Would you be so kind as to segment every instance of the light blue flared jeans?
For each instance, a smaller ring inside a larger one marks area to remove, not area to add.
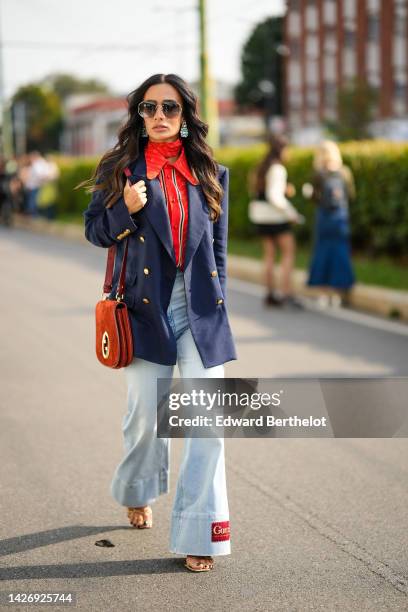
[[[230,555],[229,512],[227,496],[223,438],[185,438],[182,461],[179,471],[177,486],[171,517],[170,542],[170,552],[186,555]],[[152,504],[161,495],[169,492],[169,466],[170,438],[157,438],[157,378],[172,378],[174,367],[150,362],[136,357],[125,370],[128,387],[128,408],[122,422],[125,452],[124,457],[116,469],[111,485],[111,492],[115,500],[123,506],[136,507]],[[208,368],[204,367],[190,330],[187,313],[183,272],[178,269],[167,313],[168,319],[177,340],[177,362],[181,378],[224,378],[224,364]]]

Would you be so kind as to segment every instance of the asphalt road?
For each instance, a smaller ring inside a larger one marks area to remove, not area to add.
[[[99,365],[94,356],[93,310],[101,290],[105,250],[17,230],[0,230],[0,266],[2,290],[0,325],[1,384],[0,389],[1,530],[0,553],[0,592],[76,592],[78,609],[88,611],[193,610],[362,611],[408,610],[408,439],[235,439],[226,441],[232,555],[217,558],[215,571],[196,575],[182,568],[182,558],[167,552],[170,514],[183,441],[173,440],[171,493],[154,504],[154,529],[141,531],[128,527],[126,513],[110,496],[109,487],[113,471],[122,456],[121,421],[127,403],[123,371],[112,371]],[[408,327],[345,311],[327,315],[308,309],[301,312],[265,310],[260,302],[261,288],[229,278],[229,311],[240,359],[226,364],[227,377],[320,376],[407,376]],[[116,545],[111,548],[95,547],[95,541],[106,537]],[[35,606],[38,611],[58,607]],[[30,607],[14,605],[14,609],[26,610]]]

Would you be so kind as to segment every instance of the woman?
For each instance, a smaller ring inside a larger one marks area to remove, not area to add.
[[[263,224],[256,224],[257,233],[262,237],[264,259],[266,294],[264,301],[266,306],[287,304],[291,306],[302,307],[301,302],[293,295],[292,282],[292,275],[295,259],[296,244],[292,229],[293,223],[301,222],[302,218],[287,199],[295,194],[295,187],[287,182],[287,171],[284,164],[286,160],[287,140],[282,136],[272,136],[270,143],[269,150],[250,178],[251,188],[256,195],[257,199],[268,201],[273,207],[275,211],[273,223]],[[274,270],[275,258],[277,247],[281,253],[281,295],[275,288]]]
[[[306,195],[312,194],[317,207],[315,230],[315,242],[308,282],[308,286],[319,286],[323,292],[319,299],[319,304],[324,307],[330,303],[335,306],[347,303],[349,291],[354,283],[355,279],[351,261],[349,215],[348,207],[349,199],[355,198],[355,191],[354,180],[350,169],[344,165],[338,145],[331,141],[323,141],[315,153],[314,164],[315,173],[311,190]]]
[[[152,503],[169,489],[169,460],[170,440],[156,437],[157,378],[172,378],[176,360],[182,378],[224,378],[224,363],[237,358],[226,309],[226,268],[228,209],[228,169],[216,163],[205,140],[209,127],[197,116],[197,98],[181,78],[173,74],[157,74],[149,78],[128,96],[129,118],[119,133],[116,146],[104,155],[94,175],[93,198],[85,214],[85,233],[88,240],[97,246],[108,247],[116,242],[119,261],[123,255],[125,241],[129,240],[125,301],[129,307],[134,344],[134,359],[126,369],[128,392],[128,409],[122,424],[126,452],[113,477],[110,491],[118,503],[127,507],[130,523],[139,528],[152,528]],[[222,438],[186,438],[171,520],[170,552],[186,555],[185,566],[192,571],[207,571],[213,568],[213,556],[230,554],[229,518],[224,461],[224,442]],[[115,293],[120,266],[116,265],[112,297]],[[130,177],[126,183],[125,170]]]

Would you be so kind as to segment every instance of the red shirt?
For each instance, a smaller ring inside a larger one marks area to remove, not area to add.
[[[199,184],[190,171],[181,139],[168,143],[164,142],[158,143],[149,140],[146,146],[145,151],[147,178],[150,179],[158,177],[166,200],[173,240],[174,253],[177,266],[184,270],[184,259],[187,240],[188,216],[188,194],[186,180],[195,185]],[[180,152],[179,156],[175,162],[169,162],[167,158],[176,156]]]

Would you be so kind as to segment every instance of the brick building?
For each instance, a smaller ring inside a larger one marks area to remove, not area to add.
[[[314,143],[322,136],[321,123],[323,119],[335,119],[337,114],[337,90],[351,80],[360,79],[376,89],[378,101],[375,120],[370,127],[374,136],[400,140],[408,138],[408,0],[288,0],[285,21],[285,42],[289,49],[285,64],[285,111],[289,129],[296,141],[302,143]]]

